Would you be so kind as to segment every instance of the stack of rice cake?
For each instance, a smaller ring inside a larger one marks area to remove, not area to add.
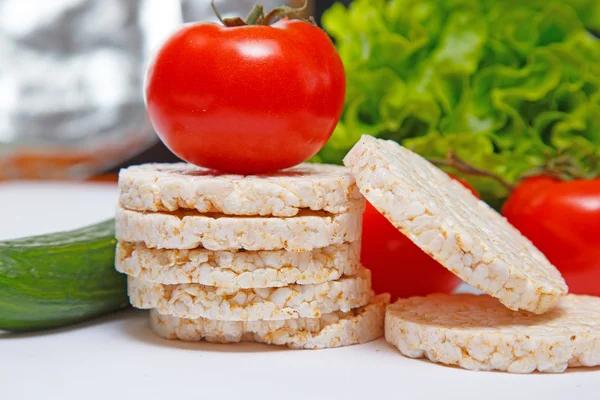
[[[129,300],[134,307],[151,310],[150,316],[152,329],[164,338],[192,341],[236,342],[249,340],[298,348],[328,348],[367,342],[382,336],[384,316],[388,295],[372,296],[370,273],[359,264],[362,216],[365,202],[348,170],[340,166],[303,164],[268,176],[225,175],[187,164],[147,164],[122,170],[119,176],[120,199],[116,217],[117,247],[116,269],[128,275]]]

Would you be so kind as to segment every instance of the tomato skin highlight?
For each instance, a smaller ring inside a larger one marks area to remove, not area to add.
[[[561,272],[566,281],[571,293],[600,296],[600,227],[600,179],[588,180],[561,181],[548,177],[534,177],[523,180],[511,194],[503,206],[502,213],[509,221],[536,245]]]
[[[362,265],[371,270],[373,290],[377,293],[390,293],[393,301],[398,298],[417,296],[421,296],[436,292],[449,293],[456,289],[462,281],[424,252],[397,229],[377,209],[368,202],[363,218],[363,227],[361,257]],[[475,189],[462,179],[452,176],[451,177],[466,186],[478,199],[479,195]]]
[[[323,30],[303,21],[281,20],[270,26],[247,26],[230,28],[210,23],[186,24],[165,42],[149,65],[145,95],[148,114],[159,137],[175,155],[193,164],[226,172],[246,174],[265,173],[293,166],[305,161],[317,153],[329,139],[342,113],[346,86],[344,68],[332,42]]]

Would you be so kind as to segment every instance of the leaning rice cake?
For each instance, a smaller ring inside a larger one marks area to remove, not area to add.
[[[479,200],[467,189],[425,159],[394,142],[364,136],[345,158],[343,163],[351,169],[361,193],[397,228],[424,251],[464,281],[498,299],[507,307],[513,310],[523,309],[536,313],[543,313],[552,308],[563,294],[567,293],[567,287],[560,273],[537,248],[504,218],[484,202]]]

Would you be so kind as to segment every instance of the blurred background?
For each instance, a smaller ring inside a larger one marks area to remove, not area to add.
[[[142,98],[143,73],[146,61],[162,39],[183,22],[203,20],[217,21],[208,0],[64,0],[48,1],[26,0],[0,0],[0,179],[84,179],[101,174],[113,173],[123,166],[150,161],[178,161],[158,140],[147,119]],[[255,2],[246,0],[216,0],[216,4],[224,17],[247,14]],[[306,14],[318,17],[334,2],[324,1],[310,1]],[[264,0],[263,5],[269,9],[282,4],[280,0]],[[289,5],[301,5],[301,1],[290,1]]]

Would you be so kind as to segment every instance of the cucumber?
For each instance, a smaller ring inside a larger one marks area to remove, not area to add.
[[[77,230],[0,242],[0,330],[17,332],[56,328],[87,320],[129,306],[126,287],[126,276],[120,274],[114,270],[115,242],[114,220],[109,220]]]

